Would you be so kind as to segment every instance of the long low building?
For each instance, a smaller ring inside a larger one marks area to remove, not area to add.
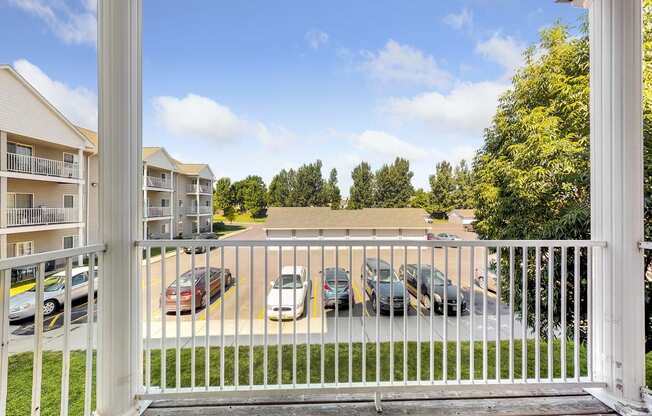
[[[358,239],[371,240],[375,239],[418,240],[425,240],[431,229],[430,225],[426,222],[427,213],[422,209],[410,208],[368,208],[357,210],[333,210],[327,207],[282,207],[282,208],[268,208],[268,218],[264,228],[267,240],[312,239]]]

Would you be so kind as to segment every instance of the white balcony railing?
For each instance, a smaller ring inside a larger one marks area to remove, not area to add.
[[[198,206],[200,207],[195,206],[191,206],[186,209],[186,214],[191,215],[206,215],[211,213],[211,207],[209,206]]]
[[[47,176],[67,178],[80,179],[80,171],[78,163],[71,163],[58,160],[49,159],[23,155],[12,153],[7,153],[7,171]]]
[[[150,218],[162,217],[166,217],[171,215],[171,208],[169,207],[147,207],[147,217]]]
[[[56,413],[67,414],[78,398],[83,405],[83,414],[81,408],[76,410],[76,414],[91,415],[94,409],[93,391],[97,373],[94,361],[95,349],[96,302],[94,294],[98,293],[104,247],[100,245],[69,249],[0,260],[0,310],[9,312],[9,316],[3,315],[3,321],[14,321],[22,316],[33,317],[34,323],[32,362],[32,396],[26,398],[27,406],[31,400],[31,414],[39,414],[51,403],[42,403],[42,381],[52,376],[46,366],[55,363],[42,356],[46,341],[44,307],[34,308],[23,302],[16,302],[10,295],[10,279],[12,270],[24,271],[34,269],[33,276],[36,280],[34,298],[36,305],[44,305],[46,293],[45,286],[48,263],[63,264],[65,269],[64,284],[60,307],[64,312],[61,317],[61,329],[57,328],[57,336],[61,341],[58,348],[61,352],[60,365],[61,393],[47,398],[48,401],[61,399],[56,405]],[[8,325],[0,323],[0,371],[0,402],[0,414],[30,413],[29,411],[17,411],[7,407],[7,387],[18,382],[17,372],[7,371],[17,357],[9,354],[10,332],[14,330]],[[81,257],[90,276],[84,284],[74,290],[72,275],[73,265]],[[75,315],[71,315],[72,301],[84,296],[88,301],[75,307]],[[74,371],[73,360],[82,360],[84,371]],[[69,393],[73,387],[80,394],[75,397]],[[85,320],[80,320],[78,314],[85,314]],[[46,294],[51,299],[52,291]]]
[[[168,178],[164,178],[151,176],[147,176],[146,179],[146,183],[148,187],[152,187],[166,189],[171,189],[172,187],[171,180]]]
[[[188,397],[207,392],[215,396],[243,393],[250,397],[277,392],[304,392],[313,389],[323,392],[395,392],[401,389],[423,386],[454,389],[471,384],[530,389],[552,384],[573,387],[602,387],[606,385],[593,370],[593,345],[604,341],[594,329],[592,309],[593,281],[600,263],[591,261],[606,245],[595,241],[375,241],[358,240],[320,241],[165,240],[140,242],[147,262],[141,273],[144,301],[143,350],[144,363],[142,400],[165,399],[181,392]],[[149,265],[150,249],[189,249],[191,258],[182,264],[210,264],[216,279],[191,279],[191,287],[180,288],[178,277],[189,269],[176,260],[166,262],[172,277]],[[332,281],[325,281],[327,268],[345,268],[343,288],[338,290]],[[271,285],[280,275],[295,272],[301,280],[278,291]],[[176,372],[166,375],[172,367],[165,357],[176,357]],[[380,270],[381,282],[377,284],[376,270]]]
[[[7,226],[18,226],[41,225],[69,223],[74,223],[79,222],[79,209],[75,208],[8,208],[6,212],[7,218]]]
[[[207,194],[211,194],[212,192],[211,186],[202,184],[189,184],[187,187],[187,193],[191,193],[196,194],[196,193]]]

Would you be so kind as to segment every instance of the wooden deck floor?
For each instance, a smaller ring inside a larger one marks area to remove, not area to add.
[[[567,391],[542,390],[523,396],[523,392],[504,391],[497,395],[489,395],[485,392],[457,394],[447,393],[435,395],[427,393],[419,394],[384,395],[382,400],[383,416],[400,415],[579,415],[592,415],[615,414],[612,410],[582,390],[565,390]],[[372,396],[366,395],[349,395],[327,396],[314,395],[283,398],[229,401],[224,399],[183,400],[170,400],[154,402],[143,415],[148,416],[164,416],[177,415],[181,416],[210,415],[319,416],[343,415],[352,416],[377,416]]]

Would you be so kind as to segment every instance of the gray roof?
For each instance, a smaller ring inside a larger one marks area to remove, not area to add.
[[[475,218],[475,210],[473,209],[454,209],[448,213],[449,216],[453,214],[455,214],[461,217],[466,218]]]
[[[265,229],[400,229],[423,229],[430,228],[425,221],[427,214],[423,209],[413,208],[368,208],[357,210],[333,210],[327,207],[288,207],[274,208],[267,209],[268,218],[265,225]]]

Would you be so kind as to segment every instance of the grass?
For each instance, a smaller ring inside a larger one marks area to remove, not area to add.
[[[255,218],[250,215],[250,213],[238,213],[234,218],[233,223],[263,223],[267,221],[267,217],[257,217]],[[218,222],[221,221],[227,223],[231,223],[223,215],[219,214],[214,214],[214,222]]]
[[[32,353],[22,353],[10,356],[7,415],[18,415],[29,414],[31,399],[32,371]],[[44,352],[42,399],[41,415],[57,415],[59,411],[61,372],[61,352]],[[75,351],[71,353],[70,414],[81,414],[83,407],[85,367],[85,351]],[[253,378],[255,384],[262,384],[265,376],[264,367],[268,369],[268,384],[277,384],[278,350],[276,345],[269,345],[266,367],[263,346],[255,346],[253,350]],[[403,370],[403,344],[397,341],[394,345],[394,381],[402,381],[406,373],[408,380],[417,380],[417,342],[408,342],[407,373]],[[335,344],[326,344],[324,351],[324,382],[335,382]],[[312,383],[320,383],[321,353],[319,345],[310,345],[310,379]],[[364,372],[368,381],[376,381],[376,343],[367,343],[366,348],[366,364]],[[357,382],[362,381],[362,344],[354,343],[351,351],[352,363],[352,381]],[[239,351],[239,384],[244,385],[249,384],[249,346],[240,346]],[[306,383],[308,373],[306,363],[307,345],[297,345],[297,362],[296,383]],[[292,346],[286,344],[282,349],[282,383],[292,384]],[[220,347],[211,347],[210,352],[210,385],[215,386],[220,383]],[[191,349],[181,349],[181,387],[191,386]],[[234,385],[235,348],[227,346],[224,350],[225,362],[225,385]],[[349,344],[339,344],[338,373],[340,381],[348,381]],[[176,350],[166,350],[166,386],[175,387]],[[151,385],[160,385],[161,375],[161,350],[151,350]],[[389,357],[390,343],[380,343],[381,363],[380,380],[390,381]],[[424,341],[421,345],[421,378],[427,381],[430,377],[430,344]],[[442,379],[443,342],[434,342],[434,379]],[[205,386],[204,371],[204,348],[196,348],[196,386]],[[469,379],[469,343],[464,341],[461,345],[461,379]],[[456,379],[455,369],[456,355],[455,343],[449,342],[447,347],[448,379]],[[508,342],[501,342],[502,357],[500,372],[505,379],[509,374],[509,353]],[[476,341],[474,350],[475,358],[475,378],[482,379],[482,344]],[[514,341],[514,377],[521,378],[521,341]],[[488,344],[488,361],[487,376],[494,379],[496,372],[494,363],[495,342]],[[534,341],[528,341],[528,377],[534,377]],[[553,365],[555,377],[559,377],[561,372],[559,361],[560,343],[556,341],[553,345],[555,356]],[[547,377],[547,367],[546,342],[541,343],[541,378]],[[570,378],[573,374],[573,345],[569,342],[567,346],[567,373]],[[580,349],[581,357],[581,373],[586,375],[586,358],[584,346]],[[648,368],[648,385],[652,384],[652,353],[647,356]]]
[[[237,231],[244,230],[246,227],[240,225],[232,224],[224,224],[224,225],[218,228],[218,227],[215,228],[215,232],[218,238],[220,238],[226,235]]]
[[[156,247],[150,247],[150,258],[152,258],[161,254],[161,247],[154,246]],[[165,248],[166,253],[170,252],[175,251],[175,247],[166,247],[166,250]],[[146,259],[146,250],[143,250],[143,259]]]
[[[32,373],[32,353],[22,353],[10,356],[7,412],[9,416],[29,414],[31,399]],[[44,352],[43,379],[41,405],[41,415],[58,415],[60,403],[61,352]],[[70,415],[81,414],[83,409],[85,366],[85,351],[73,351],[71,355],[70,378]],[[326,344],[324,351],[324,382],[335,382],[335,344]],[[312,383],[320,383],[321,354],[319,345],[310,345],[310,379]],[[264,347],[255,345],[253,352],[254,360],[253,368],[254,384],[261,384],[264,379]],[[365,374],[367,381],[376,381],[376,343],[367,343]],[[282,349],[282,383],[292,384],[292,347],[286,344]],[[181,387],[191,386],[191,349],[181,349]],[[362,378],[362,344],[354,342],[352,350],[352,381],[359,382]],[[211,347],[210,352],[210,386],[219,386],[220,360],[220,347]],[[297,345],[297,366],[296,381],[300,384],[307,381],[306,355],[308,351],[307,345]],[[249,348],[241,346],[239,350],[239,384],[246,385],[249,381]],[[269,384],[277,384],[278,350],[276,345],[269,345],[267,363]],[[407,380],[417,380],[417,342],[408,342]],[[394,380],[400,382],[404,379],[403,362],[403,344],[398,342],[394,344]],[[348,344],[339,344],[338,376],[340,381],[348,381]],[[176,350],[166,350],[166,386],[175,387]],[[225,362],[225,385],[234,385],[234,347],[228,347],[224,349]],[[160,385],[161,373],[161,350],[151,350],[151,385]],[[390,372],[389,365],[390,343],[380,343],[381,361],[380,380],[389,382]],[[205,386],[204,371],[204,348],[196,348],[196,386]],[[427,381],[430,377],[429,368],[430,344],[425,342],[421,344],[421,378]],[[434,342],[435,363],[433,376],[437,381],[442,379],[443,342]],[[448,380],[456,379],[455,369],[456,355],[455,343],[449,342],[447,348]],[[464,341],[461,345],[461,379],[469,379],[469,343]],[[509,353],[508,342],[502,341],[500,375],[506,379],[509,375]],[[474,350],[475,358],[475,379],[482,379],[482,344],[476,341]],[[514,375],[517,380],[521,377],[521,342],[516,340],[514,346]],[[487,377],[495,378],[495,342],[488,344],[488,358]],[[555,378],[561,375],[560,356],[560,343],[556,340],[553,344],[554,354],[553,371]],[[534,378],[534,343],[531,339],[528,343],[528,378]],[[541,378],[547,378],[547,343],[541,342]],[[567,345],[567,376],[573,377],[573,345],[570,341]],[[646,355],[646,381],[648,386],[652,385],[652,352]],[[581,374],[586,374],[586,353],[583,345],[580,349]]]

